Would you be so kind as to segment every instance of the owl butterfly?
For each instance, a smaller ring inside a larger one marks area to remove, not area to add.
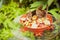
[[[44,6],[39,6],[41,7],[38,7],[36,11],[36,16],[37,14],[38,18],[45,17],[47,13],[47,10],[42,10],[42,7]],[[45,8],[48,9],[48,8],[49,7]]]

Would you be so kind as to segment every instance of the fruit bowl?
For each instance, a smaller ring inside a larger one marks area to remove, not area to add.
[[[43,10],[37,9],[39,10],[35,10],[26,14],[24,14],[19,17],[18,18],[19,21],[17,22],[23,25],[24,26],[20,28],[21,30],[20,31],[24,33],[24,32],[28,31],[33,33],[33,34],[37,39],[38,40],[38,39],[41,40],[39,39],[44,40],[49,40],[53,38],[55,35],[56,37],[56,35],[58,32],[59,31],[55,32],[56,30],[56,28],[53,23],[53,19],[52,15],[48,13],[44,10]],[[50,37],[51,37],[51,38],[50,39]]]
[[[42,34],[43,34],[45,30],[54,30],[53,21],[52,15],[50,14],[46,14],[46,16],[44,17],[37,18],[39,17],[35,14],[34,17],[33,15],[31,19],[29,19],[27,14],[23,14],[25,15],[22,15],[20,19],[20,24],[21,22],[24,26],[24,28],[21,28],[25,31],[28,31],[33,32],[35,36],[42,36]],[[31,14],[30,13],[30,15],[31,15]],[[40,13],[40,15],[41,15],[41,14]]]

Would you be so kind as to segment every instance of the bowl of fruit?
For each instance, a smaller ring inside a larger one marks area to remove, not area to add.
[[[39,8],[35,10],[22,15],[19,17],[19,23],[23,25],[24,26],[20,28],[20,31],[24,33],[25,32],[27,31],[32,32],[35,37],[40,39],[43,40],[49,40],[50,38],[51,37],[57,33],[54,33],[55,29],[55,27],[53,23],[53,16],[50,14],[45,10],[39,9]]]
[[[28,31],[26,30],[33,32],[35,36],[42,36],[43,32],[46,30],[53,30],[54,28],[53,23],[53,19],[51,14],[46,13],[46,11],[45,10],[41,10],[37,9],[37,10],[32,11],[34,12],[30,12],[21,16],[20,19],[20,23],[23,24],[24,28],[21,28],[25,31]]]

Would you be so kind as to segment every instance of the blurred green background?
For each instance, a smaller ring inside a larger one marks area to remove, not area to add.
[[[58,4],[60,4],[59,0],[0,0],[0,40],[9,40],[7,39],[14,36],[12,32],[10,31],[12,30],[16,30],[14,29],[19,28],[20,25],[17,24],[12,21],[16,18],[16,17],[26,13],[26,12],[35,10],[36,8],[42,5],[43,5],[43,8],[41,9],[45,10],[46,9],[46,5],[48,5],[48,12],[49,12],[53,15],[56,20],[55,23],[57,27],[56,27],[59,31],[60,28],[60,5]],[[60,36],[59,32],[58,32],[57,36],[51,40],[60,40]],[[33,40],[33,38],[31,39]]]

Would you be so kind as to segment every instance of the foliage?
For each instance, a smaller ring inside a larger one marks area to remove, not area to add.
[[[50,12],[55,17],[56,21],[54,22],[56,24],[57,28],[60,28],[59,26],[60,26],[60,25],[57,25],[57,23],[60,23],[60,7],[58,3],[57,0],[52,0],[52,1],[50,0],[47,1],[47,0],[18,0],[18,3],[15,2],[13,2],[13,0],[9,0],[10,2],[8,2],[9,4],[8,5],[1,5],[2,7],[0,8],[0,40],[7,40],[9,37],[12,37],[14,35],[11,33],[11,30],[13,30],[14,29],[15,30],[16,28],[19,28],[20,25],[13,22],[13,20],[18,16],[22,15],[23,14],[26,13],[27,11],[35,10],[36,8],[39,7],[40,5],[43,5],[43,8],[42,8],[43,10],[46,9],[46,5],[48,5],[48,8],[50,8],[48,9],[48,12]],[[35,39],[33,38],[34,36],[32,34],[27,34],[27,33],[29,33],[29,32],[26,32],[26,34],[25,35],[29,36],[32,35],[31,39],[32,38],[32,40]],[[56,40],[59,40],[59,36],[56,37],[57,37],[51,40],[55,40],[56,39]],[[18,7],[21,6],[21,8]],[[54,7],[54,5],[56,6]],[[52,5],[53,4],[53,5]],[[53,6],[53,7],[52,6]],[[51,8],[52,7],[52,8]]]
[[[26,37],[32,39],[30,40],[35,40],[35,38],[32,32],[27,31],[23,33],[22,31],[22,35]]]
[[[25,13],[25,8],[18,8],[18,5],[15,3],[11,2],[10,4],[6,6],[7,5],[3,5],[1,9],[0,7],[0,40],[6,40],[13,35],[11,32],[11,30],[17,27],[18,25],[14,23],[13,22],[14,18],[24,13]]]

